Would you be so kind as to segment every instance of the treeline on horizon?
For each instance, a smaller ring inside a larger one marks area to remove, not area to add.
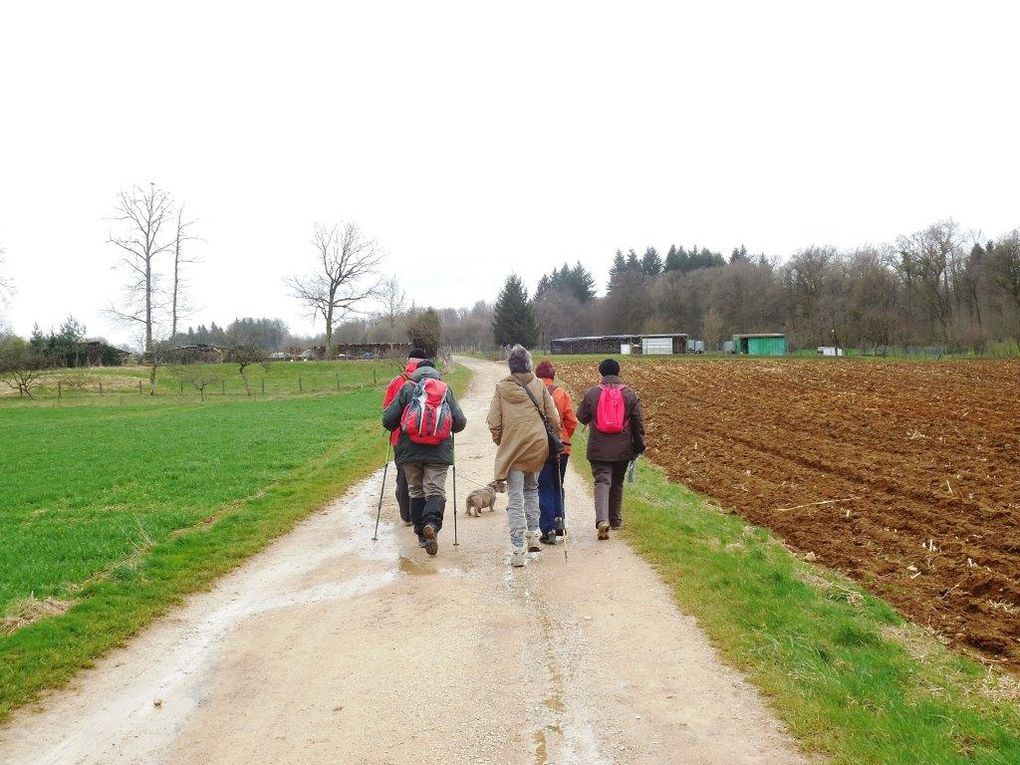
[[[519,276],[509,275],[494,301],[476,301],[471,307],[428,309],[407,305],[396,279],[388,280],[388,308],[336,323],[333,343],[407,342],[410,326],[426,313],[439,319],[444,347],[490,351],[511,341],[546,349],[553,338],[591,335],[684,332],[714,348],[737,332],[785,332],[792,348],[837,345],[873,351],[933,347],[978,353],[1020,349],[1020,228],[988,240],[967,232],[950,219],[898,238],[892,245],[841,250],[831,246],[808,246],[784,260],[735,248],[727,257],[708,248],[671,246],[663,256],[653,247],[614,254],[603,296],[590,270],[580,262],[552,267],[530,292]],[[169,340],[169,345],[255,346],[267,352],[324,346],[325,334],[295,335],[282,319],[245,317],[224,326],[202,324],[179,330]],[[71,316],[59,332],[50,332],[47,343],[59,347],[71,327],[78,341],[85,331]],[[41,343],[44,335],[35,329],[32,345]]]
[[[683,332],[716,348],[734,333],[784,332],[792,348],[838,345],[877,352],[933,346],[951,352],[1017,351],[1020,346],[1020,228],[985,241],[948,219],[896,239],[895,244],[843,250],[830,246],[808,246],[785,260],[736,248],[726,257],[709,249],[671,246],[664,257],[653,247],[614,254],[605,294],[599,297],[595,278],[583,264],[557,266],[541,278],[531,294],[519,278],[511,274],[494,304],[480,300],[469,308],[439,309],[445,346],[489,350],[512,341],[548,349],[551,339],[602,334]],[[337,334],[348,342],[384,340],[389,328],[375,316],[342,324]]]

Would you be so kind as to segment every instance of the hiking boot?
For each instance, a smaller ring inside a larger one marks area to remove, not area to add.
[[[525,567],[526,558],[525,549],[522,547],[514,547],[511,556],[511,566],[516,568]]]
[[[526,532],[527,548],[528,552],[538,552],[542,549],[539,544],[540,532],[537,530]]]
[[[557,544],[557,535],[555,531],[548,531],[543,533],[539,539],[540,542],[547,545],[553,545]]]
[[[423,531],[423,542],[421,545],[430,556],[434,556],[438,553],[437,530],[432,524],[425,524]]]
[[[613,530],[617,530],[622,529],[625,523],[621,520],[614,522],[610,522],[610,528]]]
[[[609,531],[610,527],[608,521],[600,521],[597,525],[597,536],[598,540],[609,540]]]

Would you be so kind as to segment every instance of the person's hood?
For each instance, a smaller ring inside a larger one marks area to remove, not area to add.
[[[442,380],[442,376],[440,374],[435,368],[429,366],[417,368],[411,375],[410,380],[416,383],[423,379],[428,378]]]
[[[497,383],[499,389],[503,400],[510,404],[521,404],[526,403],[530,406],[534,406],[531,400],[521,385],[526,385],[536,378],[530,371],[525,373],[513,373]]]
[[[419,364],[421,363],[422,359],[409,359],[406,365],[405,370],[405,374],[412,375],[417,369]]]

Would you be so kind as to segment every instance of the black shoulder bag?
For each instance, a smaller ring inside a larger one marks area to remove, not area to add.
[[[564,448],[563,443],[548,420],[543,408],[526,385],[518,381],[518,383],[524,390],[535,406],[543,422],[547,434],[549,454],[547,459],[552,459],[563,453]]]

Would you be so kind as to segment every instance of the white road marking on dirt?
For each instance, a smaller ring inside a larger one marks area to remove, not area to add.
[[[802,758],[751,687],[719,660],[692,619],[676,611],[667,589],[650,568],[619,540],[596,543],[588,480],[572,471],[566,483],[572,537],[568,564],[557,547],[531,555],[524,570],[508,567],[504,495],[498,512],[458,519],[460,547],[452,546],[452,508],[449,504],[438,558],[428,557],[396,516],[391,470],[378,543],[371,542],[381,470],[217,584],[84,673],[76,688],[51,695],[38,715],[23,709],[0,733],[0,761],[7,763],[418,763],[650,763],[799,763]],[[504,372],[495,365],[466,359],[476,381],[462,402],[471,424],[457,440],[458,461],[485,477],[494,450],[483,422],[493,384]],[[469,488],[459,486],[457,499],[462,504]]]

